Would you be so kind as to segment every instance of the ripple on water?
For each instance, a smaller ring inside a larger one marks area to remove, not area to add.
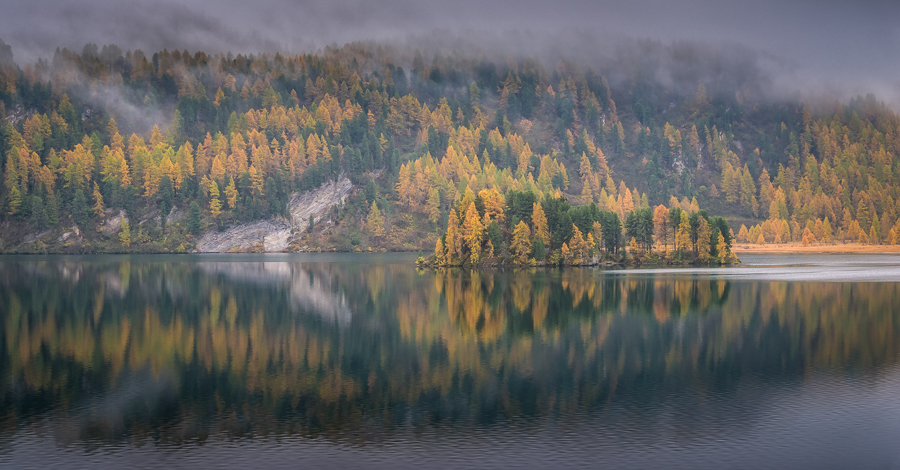
[[[203,467],[230,468],[361,468],[744,468],[890,468],[900,463],[893,449],[900,425],[900,371],[896,367],[873,378],[821,373],[801,383],[758,384],[736,393],[760,394],[766,398],[749,422],[740,422],[742,400],[734,395],[713,394],[692,418],[684,414],[690,409],[681,402],[697,398],[675,393],[642,412],[612,404],[604,410],[572,417],[477,427],[466,432],[440,427],[418,431],[407,426],[377,442],[351,444],[338,439],[304,438],[294,435],[236,438],[225,435],[213,435],[203,442],[186,442],[175,445],[160,444],[151,438],[119,445],[76,443],[61,446],[53,437],[51,417],[2,438],[0,464],[4,468],[192,468]]]

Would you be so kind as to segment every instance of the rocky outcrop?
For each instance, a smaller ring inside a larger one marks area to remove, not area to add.
[[[267,252],[277,252],[286,251],[293,233],[305,230],[308,226],[310,217],[319,219],[326,215],[333,206],[344,201],[352,189],[352,181],[342,176],[339,180],[324,184],[317,189],[291,195],[288,210],[289,218],[280,217],[238,225],[221,232],[216,230],[206,231],[197,242],[196,248],[198,252],[235,252],[255,250],[260,247]]]
[[[75,243],[77,244],[83,241],[81,232],[78,226],[73,225],[70,230],[63,233],[59,236],[57,241],[70,244]]]
[[[324,215],[335,205],[344,201],[352,189],[352,182],[345,177],[341,177],[338,181],[326,183],[315,190],[292,194],[288,206],[291,228],[297,232],[307,230],[311,216],[318,219]]]
[[[104,224],[97,229],[105,236],[108,237],[112,237],[118,233],[121,230],[122,222],[128,220],[124,210],[119,210],[115,212],[111,210],[107,210],[107,216]]]
[[[204,233],[197,243],[197,252],[237,252],[250,250],[262,245],[265,251],[283,251],[287,248],[290,235],[290,228],[283,220],[266,220],[243,224],[233,227],[223,232],[219,232],[215,230]]]

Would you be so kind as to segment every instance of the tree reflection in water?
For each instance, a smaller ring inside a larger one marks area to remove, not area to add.
[[[626,419],[641,421],[657,403],[675,400],[681,412],[677,424],[690,428],[691,420],[702,419],[704,397],[711,393],[733,393],[743,386],[783,380],[802,381],[812,370],[867,374],[896,361],[900,287],[897,283],[833,283],[727,280],[684,274],[613,273],[594,269],[473,271],[459,269],[417,271],[403,262],[334,262],[325,258],[259,262],[249,258],[51,258],[17,258],[0,262],[0,378],[0,432],[6,434],[50,414],[61,442],[130,440],[153,435],[164,441],[178,442],[223,433],[230,435],[293,434],[355,440],[375,439],[401,426],[451,426],[459,431],[484,424],[564,418],[574,420],[615,407],[637,410]]]

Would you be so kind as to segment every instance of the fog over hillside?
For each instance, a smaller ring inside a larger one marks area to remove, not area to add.
[[[252,2],[202,0],[183,4],[159,0],[141,1],[88,0],[62,3],[46,0],[7,4],[0,19],[0,37],[11,45],[19,65],[51,56],[57,46],[78,50],[86,43],[115,43],[124,50],[139,48],[148,51],[174,48],[212,52],[314,51],[331,44],[368,40],[417,45],[456,45],[489,52],[514,53],[553,59],[557,55],[590,62],[600,56],[607,58],[621,49],[609,48],[624,38],[658,41],[665,45],[693,42],[705,50],[719,50],[732,55],[750,55],[760,69],[770,76],[773,91],[825,95],[842,99],[871,92],[896,107],[900,106],[900,21],[900,3],[878,0],[850,1],[700,0],[685,1],[641,0],[626,2],[582,0],[505,0],[485,1],[387,0],[375,2],[358,0],[271,0]]]

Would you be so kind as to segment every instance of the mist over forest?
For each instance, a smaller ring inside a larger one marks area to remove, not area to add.
[[[900,104],[900,61],[896,61],[900,35],[896,20],[900,14],[897,2],[877,0],[854,2],[801,0],[788,2],[769,0],[696,0],[685,2],[642,0],[628,2],[575,0],[426,1],[396,0],[369,2],[358,0],[268,0],[264,2],[200,1],[187,4],[157,0],[143,2],[94,0],[61,3],[45,0],[7,5],[0,21],[0,36],[14,48],[21,66],[42,57],[49,60],[57,46],[79,51],[84,44],[116,44],[123,50],[142,49],[149,54],[165,48],[213,53],[314,52],[327,46],[356,41],[375,41],[433,49],[457,46],[504,55],[512,54],[551,59],[563,55],[596,67],[599,59],[614,54],[620,41],[657,41],[666,46],[688,42],[721,54],[762,56],[773,86],[783,93],[816,92],[843,99],[873,93],[890,104]],[[745,57],[732,57],[733,62],[745,61]]]

